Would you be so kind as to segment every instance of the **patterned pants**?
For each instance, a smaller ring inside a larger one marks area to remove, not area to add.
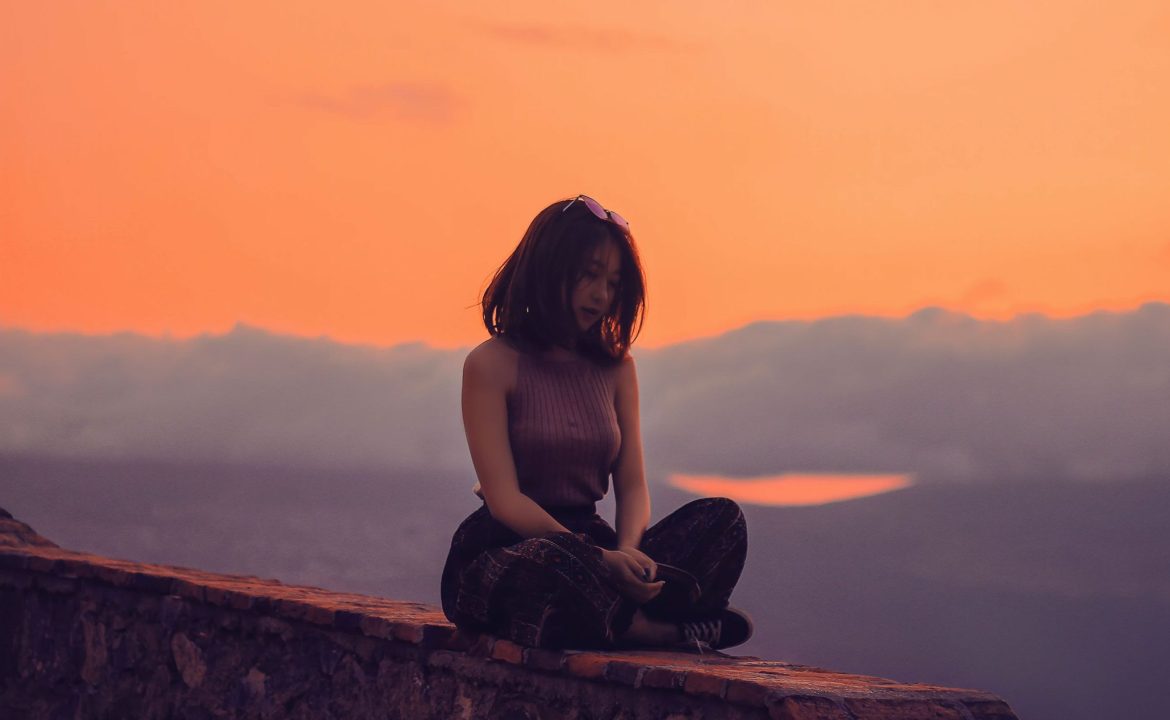
[[[551,648],[608,648],[627,630],[639,605],[621,596],[602,558],[601,549],[616,550],[617,534],[590,506],[578,509],[549,509],[550,514],[569,530],[525,540],[491,516],[485,504],[465,519],[456,530],[442,575],[441,596],[444,614],[460,628],[493,634],[527,646]],[[709,617],[725,607],[742,570],[746,554],[746,524],[737,503],[725,498],[705,498],[689,502],[645,531],[639,549],[656,561],[686,569],[698,579],[702,591],[699,600],[689,608],[657,603],[661,596],[642,606],[643,613],[654,619],[674,621]]]

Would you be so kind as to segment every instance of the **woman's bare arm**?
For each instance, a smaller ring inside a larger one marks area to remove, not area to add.
[[[465,432],[473,464],[484,498],[493,517],[524,538],[538,537],[553,532],[569,532],[535,502],[520,492],[508,434],[506,395],[511,369],[515,365],[507,350],[496,345],[498,341],[490,340],[471,350],[464,363],[462,389],[462,409]]]
[[[639,414],[639,404],[636,367],[632,357],[627,357],[618,371],[616,410],[622,438],[621,448],[613,473],[616,508],[615,521],[619,547],[637,548],[651,516],[650,499],[645,477]]]

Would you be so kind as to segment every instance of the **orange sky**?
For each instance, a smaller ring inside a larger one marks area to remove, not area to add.
[[[1028,309],[1064,315],[1170,297],[1170,6],[1160,0],[753,3],[639,2],[564,6],[541,3],[122,2],[4,3],[0,11],[0,326],[106,332],[125,329],[178,336],[223,331],[240,321],[282,332],[380,344],[419,340],[440,346],[469,345],[485,335],[473,306],[488,275],[512,248],[536,211],[555,198],[587,191],[628,218],[643,251],[652,293],[643,344],[656,345],[717,332],[759,318],[808,318],[844,312],[899,315],[933,303],[993,318]]]

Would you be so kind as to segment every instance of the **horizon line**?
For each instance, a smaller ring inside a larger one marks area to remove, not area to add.
[[[917,315],[932,313],[961,317],[983,323],[1007,324],[1026,318],[1040,318],[1057,321],[1068,321],[1101,314],[1129,314],[1154,306],[1170,307],[1170,299],[1162,300],[1144,300],[1124,309],[1105,307],[1065,313],[1036,310],[1017,311],[1009,316],[981,315],[936,304],[928,304],[904,313],[841,312],[811,317],[767,317],[746,321],[714,333],[655,344],[644,344],[637,346],[646,350],[655,350],[712,339],[759,325],[785,324],[789,323],[809,324],[846,318],[893,320],[908,320]],[[488,338],[481,338],[470,343],[451,345],[437,345],[423,339],[404,340],[390,344],[340,339],[327,334],[310,334],[277,330],[242,320],[236,320],[227,330],[208,330],[180,335],[167,331],[156,333],[133,329],[123,329],[101,332],[65,328],[55,329],[41,329],[24,326],[0,324],[0,333],[21,333],[46,336],[74,336],[97,338],[131,335],[149,340],[183,342],[211,337],[225,337],[239,332],[254,331],[274,337],[310,341],[325,341],[340,345],[386,349],[420,346],[430,350],[449,351],[470,348]]]

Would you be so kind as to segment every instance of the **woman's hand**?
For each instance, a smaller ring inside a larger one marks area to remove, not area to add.
[[[644,580],[651,581],[657,579],[657,565],[653,559],[646,555],[636,547],[628,546],[618,546],[618,551],[622,552],[634,559],[638,564],[641,569],[641,574]]]
[[[658,595],[664,586],[664,581],[651,582],[644,577],[642,565],[630,555],[623,551],[613,551],[602,549],[602,559],[618,586],[619,591],[623,596],[640,604],[644,604]]]

